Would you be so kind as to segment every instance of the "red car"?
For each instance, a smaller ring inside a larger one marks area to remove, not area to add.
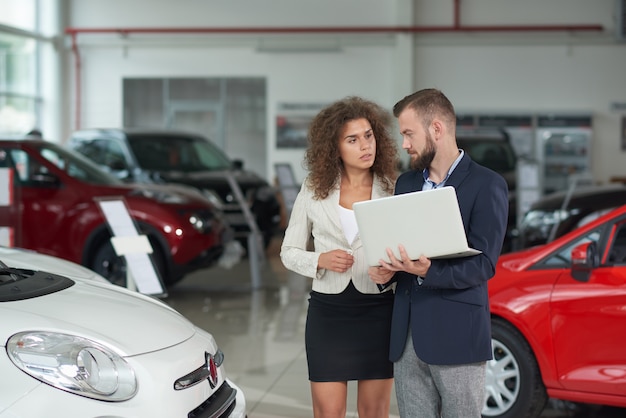
[[[165,285],[170,286],[191,271],[212,265],[222,253],[226,242],[232,233],[221,217],[221,213],[205,198],[195,191],[176,186],[126,184],[105,172],[79,154],[51,142],[40,140],[0,140],[0,168],[6,168],[13,180],[12,194],[14,204],[0,205],[0,228],[11,231],[11,242],[5,244],[29,249],[75,262],[93,270],[115,283],[124,285],[126,278],[126,265],[123,259],[116,256],[110,241],[110,229],[96,201],[99,198],[123,198],[139,232],[147,236],[153,248],[152,258]]]
[[[492,339],[494,359],[488,363],[487,394],[483,417],[538,417],[549,398],[578,402],[626,407],[626,204],[617,209],[547,244],[522,251],[502,255],[498,262],[495,277],[490,280],[489,287],[492,322]]]

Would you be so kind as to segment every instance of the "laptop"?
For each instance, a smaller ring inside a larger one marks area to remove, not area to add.
[[[353,208],[367,260],[369,266],[380,266],[379,260],[390,261],[385,249],[390,248],[397,259],[401,258],[397,246],[402,243],[411,259],[416,259],[423,255],[429,258],[450,258],[470,256],[480,254],[479,250],[469,248],[454,187],[446,186],[440,188],[397,195],[354,203]]]

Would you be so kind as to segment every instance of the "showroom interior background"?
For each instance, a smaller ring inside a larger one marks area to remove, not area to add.
[[[217,85],[239,80],[260,82],[251,100],[232,101],[224,88],[220,97],[199,103],[184,98],[161,105],[170,107],[159,121],[164,126],[206,126],[207,120],[193,114],[211,108],[221,124],[216,140],[230,156],[244,160],[246,166],[273,180],[276,162],[291,162],[298,180],[303,178],[301,141],[292,147],[279,143],[283,121],[305,119],[326,103],[346,95],[362,95],[390,108],[398,99],[419,88],[434,86],[446,91],[460,113],[521,115],[582,114],[592,116],[593,134],[591,168],[594,179],[603,183],[616,176],[625,176],[623,126],[626,84],[622,81],[626,58],[623,31],[623,2],[574,0],[499,2],[491,0],[436,1],[420,0],[347,0],[339,3],[329,0],[314,2],[273,0],[214,2],[187,0],[179,2],[139,0],[133,2],[86,0],[16,1],[4,0],[0,3],[21,8],[38,7],[26,24],[23,11],[0,16],[0,36],[10,44],[28,38],[43,45],[41,58],[28,61],[30,71],[18,73],[37,80],[0,84],[1,101],[0,129],[7,130],[6,119],[23,121],[12,134],[26,133],[32,124],[38,125],[50,140],[62,142],[78,127],[117,127],[128,122],[125,91],[128,80],[201,79]],[[21,100],[29,103],[25,108],[36,116],[29,118],[10,117],[7,102],[18,108]],[[22,47],[20,57],[34,49]],[[247,116],[257,119],[243,124]]]

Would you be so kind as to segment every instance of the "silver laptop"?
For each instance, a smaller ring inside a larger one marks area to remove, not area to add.
[[[462,220],[455,189],[451,186],[415,192],[354,203],[353,208],[369,266],[379,266],[379,260],[389,261],[386,251],[388,247],[399,260],[400,257],[398,245],[402,243],[411,259],[416,259],[423,255],[429,258],[446,258],[463,257],[480,254],[481,251],[469,248]]]

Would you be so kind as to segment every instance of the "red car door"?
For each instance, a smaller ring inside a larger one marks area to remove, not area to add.
[[[59,176],[52,173],[53,167],[50,162],[39,160],[24,149],[12,148],[8,151],[14,162],[19,162],[24,166],[15,166],[16,183],[15,187],[18,191],[16,201],[20,208],[18,217],[13,217],[15,229],[21,233],[16,234],[14,246],[31,249],[79,263],[81,262],[82,246],[84,237],[70,236],[71,224],[80,220],[79,215],[94,204],[82,197],[75,187],[68,187]]]
[[[622,396],[626,395],[626,225],[621,218],[622,224],[611,225],[607,250],[602,254],[600,267],[593,270],[587,282],[575,281],[570,274],[561,275],[554,288],[551,306],[551,322],[555,347],[555,360],[560,381],[565,389],[573,391]]]

